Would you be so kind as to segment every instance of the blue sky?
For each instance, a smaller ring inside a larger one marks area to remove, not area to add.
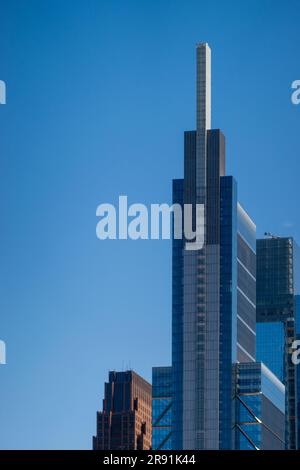
[[[212,49],[212,125],[225,133],[227,144],[227,172],[238,179],[240,200],[255,221],[260,235],[267,231],[280,235],[293,235],[300,242],[299,206],[299,142],[300,106],[291,105],[291,82],[300,78],[299,59],[299,0],[286,2],[269,0],[246,1],[90,0],[44,0],[1,0],[0,77],[7,85],[7,104],[0,107],[0,193],[1,223],[0,336],[7,344],[7,366],[0,366],[0,449],[91,448],[91,436],[95,431],[95,412],[101,407],[103,384],[109,370],[131,367],[150,380],[152,366],[170,364],[171,347],[171,247],[169,241],[99,241],[95,235],[97,205],[104,202],[116,203],[120,194],[128,194],[129,203],[171,202],[171,180],[183,175],[183,131],[195,128],[195,43],[208,42]]]

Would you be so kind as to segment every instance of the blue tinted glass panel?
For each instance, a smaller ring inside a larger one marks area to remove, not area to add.
[[[257,349],[257,360],[263,362],[282,382],[284,379],[284,323],[279,321],[277,322],[273,322],[257,323],[256,329]]]

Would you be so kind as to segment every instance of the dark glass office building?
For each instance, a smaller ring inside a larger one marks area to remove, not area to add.
[[[297,395],[297,449],[300,450],[300,364],[296,364],[296,371],[297,379],[296,377],[297,385],[297,391],[296,389]],[[296,338],[299,343],[299,346],[297,343],[297,352],[299,352],[300,347],[300,295],[296,295],[295,297],[296,319]],[[300,360],[300,353],[299,353],[296,359]]]
[[[283,450],[285,447],[285,388],[281,381],[263,364],[258,362],[252,362],[250,363],[240,363],[235,366],[236,372],[236,385],[235,447],[236,450]]]
[[[296,367],[292,361],[292,344],[296,337],[296,311],[295,296],[298,290],[298,261],[297,246],[292,238],[283,238],[271,236],[257,241],[257,360],[263,361],[284,384],[286,388],[286,448],[295,450],[297,446],[297,378]]]
[[[93,450],[146,450],[151,449],[151,404],[152,396],[151,385],[132,370],[123,372],[109,372],[109,380],[105,385],[105,397],[103,401],[103,411],[97,413],[97,435],[93,437]]]
[[[172,450],[183,449],[182,438],[183,412],[183,260],[184,240],[183,239],[173,239],[172,248],[172,371],[173,393],[172,416]],[[179,204],[183,207],[183,179],[173,181],[173,204]]]
[[[172,367],[154,367],[152,370],[152,450],[172,450]]]

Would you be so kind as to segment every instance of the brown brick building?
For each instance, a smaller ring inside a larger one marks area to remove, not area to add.
[[[109,374],[109,382],[105,382],[105,397],[103,401],[103,411],[97,413],[97,435],[93,437],[93,450],[136,450],[138,449],[147,450],[151,448],[151,439],[152,435],[151,422],[151,413],[152,409],[151,404],[152,391],[149,383],[133,371],[117,372],[111,371]]]

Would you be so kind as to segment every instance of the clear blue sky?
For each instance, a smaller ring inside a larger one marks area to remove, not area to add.
[[[7,366],[0,366],[0,448],[90,448],[92,435],[95,431],[95,413],[100,407],[108,370],[131,367],[150,380],[152,366],[169,364],[171,348],[171,249],[169,241],[98,241],[95,235],[97,205],[103,202],[116,202],[119,194],[127,194],[130,202],[171,202],[171,179],[183,175],[183,131],[195,128],[195,43],[208,42],[212,48],[213,88],[213,127],[221,128],[226,135],[228,172],[238,179],[240,200],[256,222],[260,236],[266,230],[281,235],[293,235],[300,241],[299,204],[299,144],[300,106],[292,106],[290,98],[292,81],[300,78],[299,21],[300,1],[255,0],[250,1],[152,0],[79,0],[1,0],[0,57],[0,78],[7,82],[7,106],[0,106],[0,189],[1,221],[0,338],[7,342]]]

